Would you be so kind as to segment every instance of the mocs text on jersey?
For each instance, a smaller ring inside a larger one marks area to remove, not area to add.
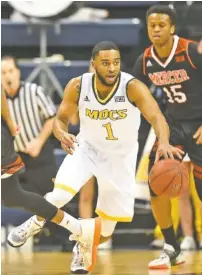
[[[110,110],[106,109],[102,110],[94,110],[86,109],[86,113],[85,111],[86,116],[90,118],[90,119],[99,120],[105,120],[109,118],[110,120],[114,121],[122,119],[125,119],[127,116],[127,109],[115,110]]]

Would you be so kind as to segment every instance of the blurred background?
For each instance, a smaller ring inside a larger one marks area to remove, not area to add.
[[[39,84],[44,88],[45,93],[49,95],[57,107],[60,103],[63,95],[63,90],[67,82],[72,78],[88,72],[90,63],[92,49],[95,44],[103,40],[110,40],[117,44],[121,50],[122,60],[122,70],[130,73],[137,58],[149,44],[146,28],[146,12],[149,7],[160,2],[174,7],[177,12],[177,32],[179,36],[198,41],[202,38],[202,1],[186,1],[173,2],[153,1],[57,1],[57,8],[50,0],[47,8],[47,1],[40,1],[40,6],[27,4],[34,1],[10,1],[1,1],[1,30],[2,56],[14,56],[18,61],[22,80]],[[140,247],[147,246],[155,239],[154,232],[155,223],[150,209],[145,162],[147,158],[146,141],[151,144],[148,138],[150,128],[147,122],[142,118],[139,138],[140,148],[138,155],[137,176],[138,189],[135,210],[135,220],[131,223],[119,224],[113,237],[113,247]],[[68,240],[68,233],[55,225],[47,223],[43,231],[27,243],[31,250],[50,250],[68,251],[72,249],[72,245]],[[2,206],[2,246],[6,247],[5,239],[8,232],[12,226],[18,225],[27,219],[31,214],[22,210],[12,209]],[[65,156],[64,152],[55,138],[51,136],[51,142],[54,146],[54,157],[58,168]],[[78,217],[79,213],[79,194],[68,206],[67,211]],[[193,218],[194,237],[198,246],[200,245],[201,224],[196,228],[195,215]],[[163,105],[163,96],[161,90],[151,87],[151,91],[160,104]],[[74,134],[79,133],[79,124],[70,126],[70,131]],[[180,239],[183,235],[180,226],[177,231]],[[95,191],[93,205],[95,205],[97,196]]]

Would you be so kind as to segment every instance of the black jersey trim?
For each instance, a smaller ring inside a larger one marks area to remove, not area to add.
[[[131,81],[137,78],[133,78],[129,80],[126,84],[126,94],[128,101],[134,106],[132,107],[137,107],[135,103],[136,102],[131,102],[131,101],[128,96],[128,86]]]
[[[197,68],[193,63],[189,54],[188,48],[190,44],[192,41],[189,41],[186,46],[186,54],[189,62],[192,67],[192,68],[197,69]]]
[[[104,99],[99,98],[99,97],[98,93],[96,93],[94,85],[95,75],[95,74],[93,75],[92,80],[92,89],[96,99],[100,104],[105,105],[109,102],[116,93],[119,87],[121,78],[121,72],[118,77],[119,79],[116,87],[114,91],[109,93],[110,96],[108,98],[108,96]]]

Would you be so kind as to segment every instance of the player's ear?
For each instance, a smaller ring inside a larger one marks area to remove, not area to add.
[[[90,67],[92,73],[95,69],[95,62],[92,58],[91,60],[91,66]]]
[[[175,25],[172,25],[171,28],[171,34],[173,35],[175,32]]]
[[[94,72],[94,62],[92,58],[91,59],[90,61],[89,72]]]

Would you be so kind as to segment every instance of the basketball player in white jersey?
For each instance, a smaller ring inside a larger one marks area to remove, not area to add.
[[[93,48],[92,55],[93,59],[92,63],[95,73],[87,73],[70,81],[65,89],[63,101],[59,107],[53,126],[53,131],[56,137],[60,141],[63,148],[69,153],[63,162],[56,176],[54,190],[45,197],[48,201],[60,208],[69,202],[85,183],[93,176],[97,177],[99,192],[96,212],[99,218],[78,220],[70,216],[66,221],[68,229],[72,232],[70,239],[78,241],[74,249],[78,260],[71,265],[71,272],[76,273],[92,271],[95,264],[97,245],[108,240],[114,231],[117,222],[129,222],[133,219],[135,188],[135,170],[138,147],[138,131],[140,123],[140,111],[151,124],[159,140],[159,145],[156,156],[156,161],[162,156],[172,159],[175,154],[179,157],[184,153],[180,149],[173,147],[169,144],[169,129],[165,119],[147,87],[129,74],[120,71],[121,62],[120,51],[114,43],[107,41],[102,41]],[[38,226],[43,226],[44,222],[42,218],[34,216],[20,226],[10,232],[8,239],[13,246],[23,245],[29,237],[39,230]],[[68,124],[71,118],[77,112],[79,112],[80,122],[80,132],[78,140],[72,135],[67,132]]]

